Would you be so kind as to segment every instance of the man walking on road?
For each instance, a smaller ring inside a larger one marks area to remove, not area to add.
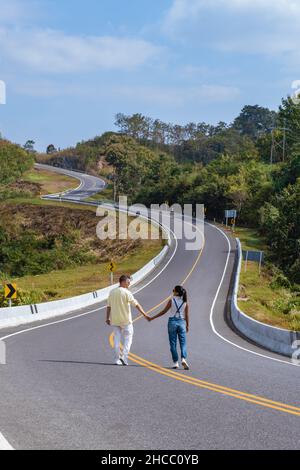
[[[107,305],[107,309],[106,324],[113,326],[114,332],[115,365],[128,365],[128,356],[132,344],[133,334],[133,326],[131,310],[131,305],[134,305],[137,309],[145,318],[149,320],[149,318],[140,305],[129,290],[130,282],[130,276],[122,275],[119,280],[120,285],[110,292]],[[123,353],[121,356],[120,346],[121,340],[123,344]]]

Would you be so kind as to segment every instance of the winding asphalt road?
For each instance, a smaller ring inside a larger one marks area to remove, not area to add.
[[[178,240],[177,251],[173,245],[166,268],[159,274],[153,273],[150,279],[135,288],[137,298],[146,309],[154,313],[170,294],[174,285],[183,282],[188,290],[191,309],[191,330],[188,336],[190,371],[173,371],[170,367],[170,357],[167,334],[167,316],[148,324],[144,319],[135,318],[135,335],[129,367],[112,366],[111,329],[105,325],[105,305],[86,309],[53,322],[30,327],[0,332],[7,345],[7,366],[0,366],[0,431],[14,449],[198,449],[299,449],[300,421],[300,369],[285,358],[271,353],[249,343],[232,331],[224,319],[227,313],[227,300],[235,259],[236,242],[214,226],[205,224],[205,243],[201,250],[187,252],[185,240]],[[87,184],[90,177],[80,176]]]
[[[72,177],[77,179],[80,183],[78,187],[74,189],[69,190],[59,194],[54,194],[46,196],[43,198],[52,199],[56,199],[61,195],[64,199],[66,198],[72,201],[80,201],[90,197],[98,193],[104,189],[106,185],[105,181],[98,177],[87,175],[77,171],[67,170],[57,167],[41,164],[36,163],[34,168],[38,169],[52,171]]]

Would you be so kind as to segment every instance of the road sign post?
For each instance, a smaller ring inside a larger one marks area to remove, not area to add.
[[[245,273],[247,270],[248,257],[248,253],[250,252],[246,251],[245,264]]]
[[[259,276],[261,276],[261,270],[263,257],[263,253],[261,250],[260,254],[259,267]]]
[[[110,282],[112,286],[114,282],[114,273],[116,270],[116,264],[112,261],[111,261],[108,266],[108,270],[110,271]]]
[[[243,250],[243,258],[245,262],[244,270],[247,271],[248,263],[249,262],[254,262],[258,263],[259,267],[259,275],[261,275],[262,265],[264,263],[265,253],[262,251]]]
[[[225,210],[226,227],[227,229],[228,225],[228,220],[230,219],[234,219],[234,224],[231,224],[235,226],[237,215],[237,211],[235,210]]]
[[[12,299],[16,299],[17,297],[17,285],[14,283],[8,283],[4,285],[4,296],[9,302],[9,307],[13,306],[12,305]]]
[[[235,218],[231,219],[232,232],[234,233],[235,231]]]

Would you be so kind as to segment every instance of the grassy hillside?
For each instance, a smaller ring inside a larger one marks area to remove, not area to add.
[[[42,196],[43,195],[57,193],[70,189],[78,187],[79,182],[73,178],[58,173],[54,173],[50,171],[35,168],[25,172],[22,176],[22,180],[25,183],[29,183],[37,185]]]
[[[122,272],[132,273],[138,270],[158,253],[162,249],[163,241],[117,240],[99,240],[96,235],[96,228],[102,217],[96,216],[94,207],[80,206],[69,203],[60,203],[40,199],[40,194],[62,191],[78,185],[76,180],[51,172],[31,169],[23,174],[21,178],[10,185],[6,185],[7,196],[0,203],[0,280],[17,282],[20,294],[15,304],[20,304],[58,299],[82,294],[108,285],[109,279],[107,268],[108,261],[113,260],[117,263],[116,277]],[[0,305],[6,305],[2,295],[0,290]],[[148,223],[144,223],[142,229],[149,230]]]
[[[247,268],[243,260],[240,282],[239,297],[239,306],[245,313],[259,321],[282,328],[300,331],[300,286],[295,285],[292,287],[287,279],[268,259],[269,252],[265,241],[255,229],[237,228],[235,235],[241,240],[243,250],[264,250],[267,256],[267,261],[262,269],[261,276],[259,273],[258,264],[253,262],[247,262]]]

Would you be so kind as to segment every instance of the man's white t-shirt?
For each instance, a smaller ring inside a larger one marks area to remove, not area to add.
[[[111,325],[123,327],[127,326],[132,323],[131,305],[136,306],[138,303],[131,292],[127,289],[122,287],[117,287],[110,292],[108,300],[108,305],[111,309]]]

